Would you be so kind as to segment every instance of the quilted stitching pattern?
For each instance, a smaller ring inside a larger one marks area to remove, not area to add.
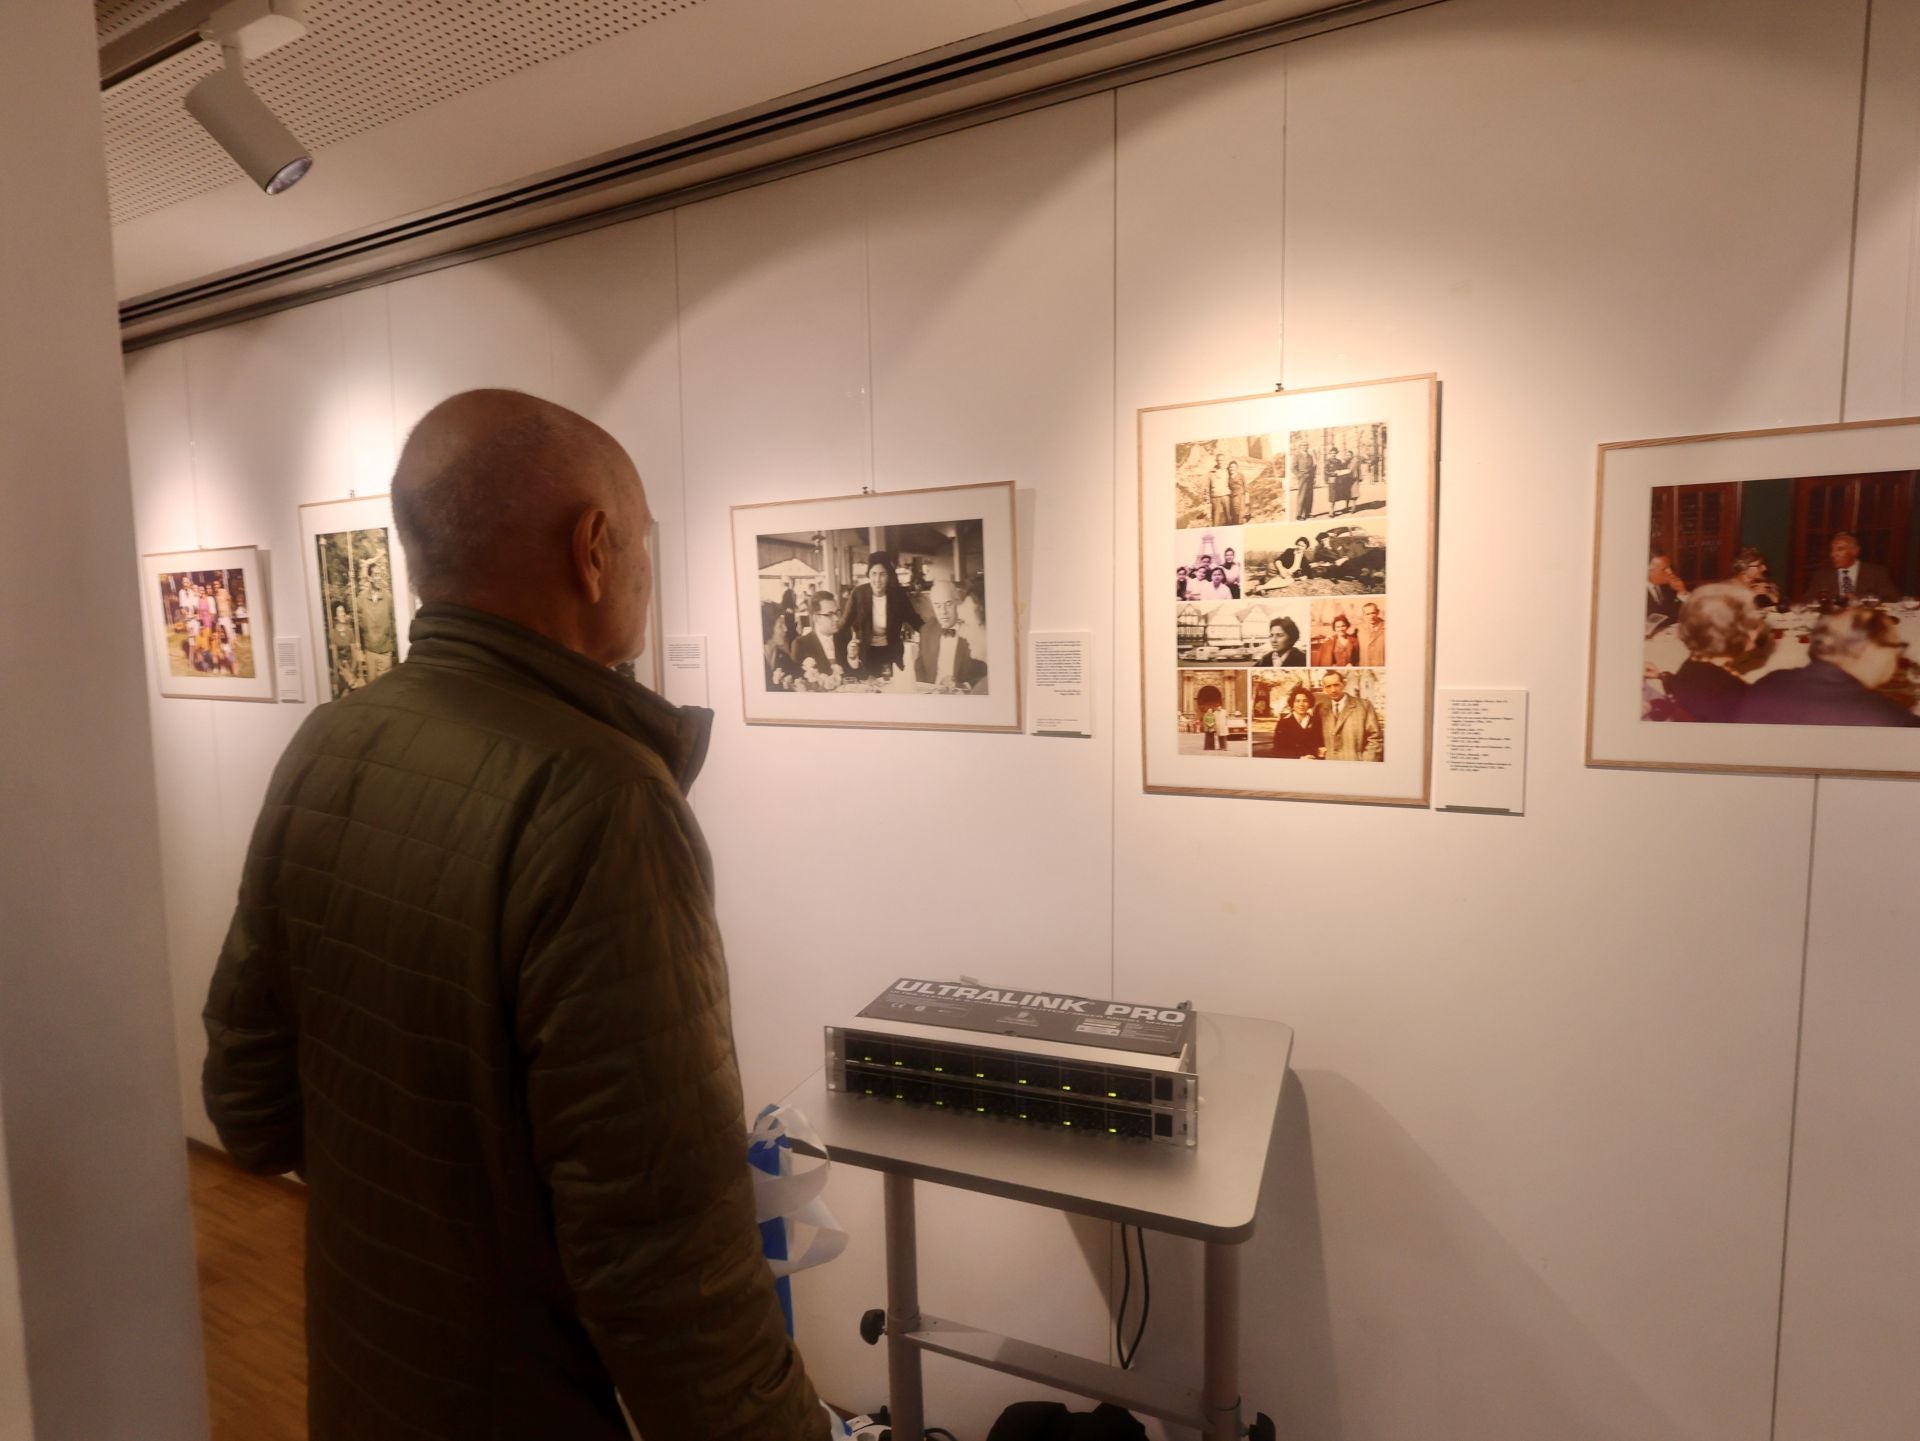
[[[712,910],[708,858],[680,784],[704,739],[655,697],[515,626],[458,607],[428,606],[415,622],[411,658],[376,684],[315,712],[281,759],[255,831],[237,909],[207,1004],[207,1107],[234,1157],[258,1171],[302,1170],[311,1187],[308,1244],[310,1408],[314,1441],[624,1440],[615,1383],[646,1436],[778,1441],[825,1436],[825,1419],[784,1330],[753,1224],[724,961]]]

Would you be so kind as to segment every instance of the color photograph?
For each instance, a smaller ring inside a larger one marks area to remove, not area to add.
[[[1920,420],[1908,419],[1603,446],[1589,746],[1589,763],[1850,774],[1920,774],[1920,526]]]
[[[146,555],[142,558],[144,603],[152,659],[160,695],[164,697],[272,701],[275,693],[261,553],[253,546]]]
[[[1201,755],[1221,758],[1250,756],[1250,672],[1245,670],[1215,670],[1195,669],[1178,672],[1179,724],[1179,747],[1181,755]]]
[[[1385,598],[1368,596],[1357,598],[1319,599],[1311,601],[1311,662],[1315,667],[1338,666],[1384,667],[1387,663]]]

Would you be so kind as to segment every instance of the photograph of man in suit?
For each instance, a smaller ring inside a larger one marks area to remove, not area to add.
[[[1306,659],[1298,645],[1300,630],[1298,623],[1289,616],[1278,616],[1271,622],[1269,628],[1270,650],[1253,663],[1258,666],[1276,668],[1299,668],[1306,665]]]
[[[1359,663],[1364,666],[1378,667],[1386,665],[1386,643],[1384,619],[1380,607],[1377,603],[1369,601],[1363,604],[1359,641],[1360,649]]]
[[[1813,603],[1824,597],[1848,604],[1856,598],[1894,600],[1900,598],[1900,592],[1884,565],[1860,559],[1862,550],[1858,537],[1847,531],[1837,531],[1829,541],[1830,565],[1814,571],[1802,598],[1804,602]]]
[[[1319,712],[1324,733],[1325,757],[1329,760],[1382,761],[1383,757],[1383,735],[1377,713],[1366,699],[1348,692],[1347,677],[1339,671],[1326,671],[1321,680],[1322,695]]]
[[[1672,567],[1670,553],[1663,549],[1655,549],[1650,557],[1647,581],[1647,617],[1650,622],[1658,618],[1670,623],[1678,617],[1681,603],[1688,591],[1686,583]]]
[[[1908,707],[1880,692],[1899,673],[1905,648],[1895,616],[1874,606],[1858,606],[1821,617],[1810,639],[1808,665],[1774,671],[1756,680],[1743,696],[1735,717],[1741,723],[1920,727],[1920,719]]]
[[[839,646],[848,671],[863,676],[881,676],[904,665],[906,636],[919,630],[922,622],[910,599],[896,586],[892,554],[874,551],[867,562],[867,582],[853,588],[841,619]]]
[[[973,660],[969,642],[958,627],[959,598],[955,587],[946,580],[935,580],[926,594],[931,602],[933,622],[920,629],[915,667],[915,681],[944,690],[972,690],[974,680],[984,681],[984,667]]]
[[[793,648],[796,667],[803,667],[806,660],[811,659],[815,662],[815,673],[821,677],[844,671],[844,642],[838,634],[838,605],[832,589],[819,589],[811,595],[811,629],[801,634]]]

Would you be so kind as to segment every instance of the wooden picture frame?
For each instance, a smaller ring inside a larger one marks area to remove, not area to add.
[[[1425,806],[1430,788],[1438,379],[1425,375],[1147,408],[1138,411],[1143,787],[1147,792]]]
[[[161,697],[274,702],[276,681],[264,556],[255,546],[144,554],[141,559],[141,586],[144,626]]]
[[[1586,746],[1588,765],[1630,768],[1904,778],[1920,777],[1920,665],[1920,590],[1920,416],[1609,443],[1598,448]]]
[[[1015,732],[1021,729],[1022,678],[1015,570],[1017,551],[1014,484],[1010,481],[734,506],[731,515],[744,720],[748,723]],[[814,626],[820,615],[831,616],[832,631]]]

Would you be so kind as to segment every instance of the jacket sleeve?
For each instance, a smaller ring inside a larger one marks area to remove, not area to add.
[[[209,1045],[202,1072],[203,1101],[220,1139],[236,1162],[252,1172],[274,1174],[304,1168],[303,1123],[291,965],[280,938],[272,880],[277,866],[282,808],[270,797],[255,830],[243,872],[239,896],[202,1015]]]
[[[536,1163],[550,1191],[557,1244],[580,1314],[643,1435],[652,1438],[699,1436],[705,1441],[813,1441],[826,1435],[827,1421],[785,1328],[755,1223],[725,972],[692,822],[679,795],[664,781],[635,779],[544,826],[536,819],[511,874],[506,964],[516,965],[515,1022]]]

